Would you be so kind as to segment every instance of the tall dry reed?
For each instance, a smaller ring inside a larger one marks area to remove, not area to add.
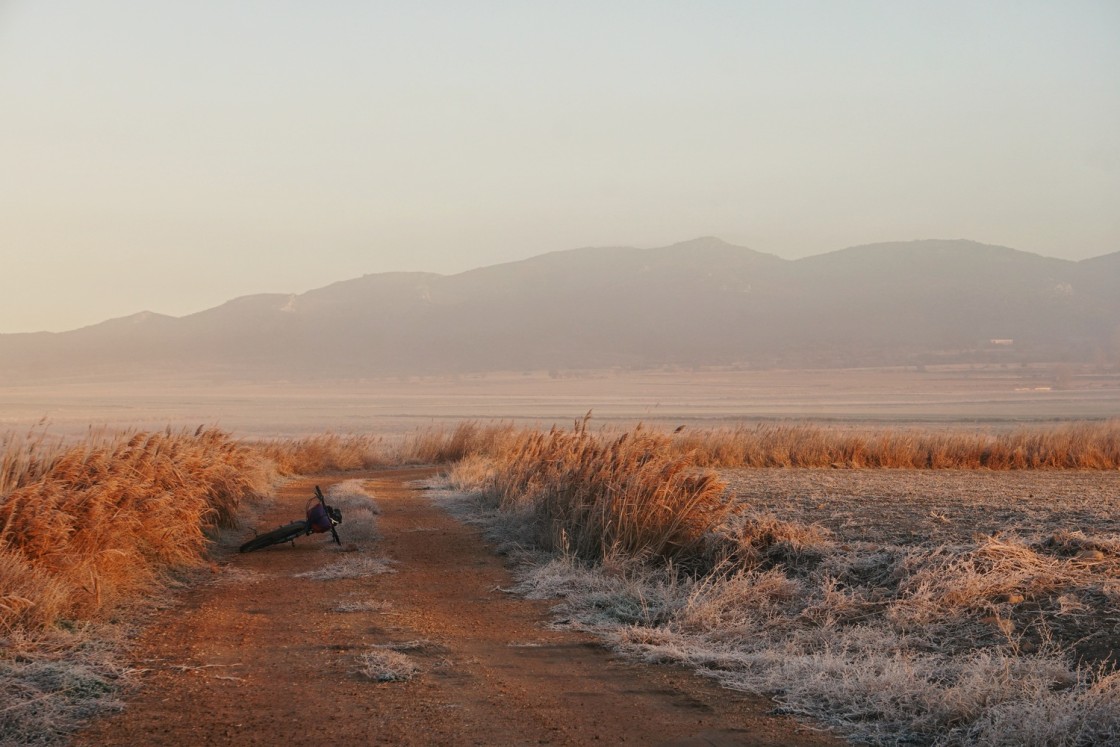
[[[374,435],[325,433],[306,437],[274,440],[253,443],[252,448],[265,459],[271,461],[280,475],[316,474],[326,472],[376,468],[392,463],[389,451],[384,439]]]
[[[0,629],[46,625],[61,617],[89,618],[143,590],[168,569],[196,565],[203,556],[206,528],[233,525],[240,502],[267,489],[271,467],[246,447],[219,430],[201,429],[193,433],[131,433],[95,436],[73,446],[7,440],[0,465]]]
[[[463,421],[450,430],[442,427],[423,428],[394,439],[367,434],[340,434],[328,433],[304,437],[251,443],[260,455],[274,463],[278,472],[283,475],[307,474],[375,468],[406,464],[446,464],[474,455],[494,453],[514,432],[513,426],[503,424],[482,425],[475,421]]]
[[[807,467],[814,468],[990,469],[995,470],[1039,469],[1084,469],[1107,470],[1120,468],[1120,420],[1022,428],[1001,433],[900,428],[856,429],[829,428],[807,424],[768,424],[730,429],[686,430],[673,437],[673,449],[679,453],[693,454],[698,465],[727,468]]]
[[[396,452],[396,463],[435,464],[446,464],[456,462],[470,456],[485,456],[501,452],[517,437],[518,432],[512,425],[501,423],[483,425],[475,421],[463,421],[452,430],[436,427],[419,430],[405,437]]]
[[[692,560],[705,554],[707,535],[724,521],[731,507],[722,497],[725,485],[711,470],[697,470],[691,456],[671,454],[669,437],[639,428],[610,439],[601,439],[588,432],[585,421],[570,432],[554,429],[548,432],[522,431],[507,439],[494,457],[497,467],[485,473],[483,491],[504,510],[530,509],[535,515],[540,543],[591,560],[600,560],[614,553],[649,555],[665,559]]]

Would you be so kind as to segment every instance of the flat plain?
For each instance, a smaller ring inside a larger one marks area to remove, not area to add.
[[[254,681],[262,688],[252,730],[235,707],[209,725],[161,732],[165,744],[203,736],[216,744],[272,739],[288,733],[286,702],[312,676],[329,703],[334,686],[353,700],[345,714],[356,738],[396,743],[532,740],[562,745],[618,737],[608,722],[581,706],[592,691],[555,684],[571,646],[582,652],[572,676],[609,683],[619,673],[647,684],[612,694],[642,724],[676,724],[694,708],[702,720],[675,735],[726,744],[859,742],[1091,744],[1118,737],[1120,677],[1114,669],[1120,644],[1120,473],[1115,468],[1120,375],[1085,368],[974,366],[837,371],[682,370],[519,373],[399,380],[257,384],[210,380],[0,387],[0,434],[6,433],[15,476],[35,473],[20,444],[76,443],[70,467],[95,489],[124,462],[161,457],[167,444],[205,442],[236,460],[232,474],[248,478],[288,475],[261,519],[279,523],[298,515],[309,485],[361,473],[385,514],[374,531],[375,508],[348,509],[357,552],[389,553],[390,573],[329,588],[315,597],[266,605],[236,585],[286,568],[278,584],[326,557],[329,547],[280,548],[246,557],[231,552],[229,541],[205,555],[215,581],[187,590],[134,641],[105,645],[108,664],[75,659],[69,666],[113,702],[65,709],[75,688],[56,689],[39,675],[59,668],[54,652],[28,637],[23,658],[0,663],[12,703],[0,734],[42,734],[43,744],[63,738],[84,715],[127,699],[123,715],[95,722],[77,741],[109,745],[167,722],[166,701]],[[675,510],[691,510],[657,475],[689,474],[687,447],[762,433],[838,441],[892,434],[976,436],[981,448],[1008,434],[1066,444],[1093,433],[1110,456],[1096,469],[863,469],[864,460],[826,460],[818,467],[719,468],[709,482],[684,480],[675,487],[706,486],[711,516],[732,519],[704,534],[722,549],[712,555],[699,540],[688,555],[662,557],[640,545],[621,551],[611,541],[581,558],[548,540],[576,536],[548,527],[549,511],[588,516],[587,506],[549,504],[549,495],[600,501],[649,477],[653,496],[669,495]],[[519,449],[556,425],[569,437],[639,447],[597,488],[580,481],[607,473],[606,453],[589,450],[545,492],[527,485],[509,508],[486,496],[490,477],[516,474]],[[459,517],[482,528],[488,540],[435,509],[436,499],[410,481],[431,469],[379,482],[368,469],[442,462],[447,482],[480,502]],[[417,596],[408,574],[436,583],[461,565],[486,571],[464,600],[438,593]],[[523,621],[517,631],[496,630],[494,646],[458,622],[493,608]],[[386,652],[420,659],[415,672],[398,682],[361,669]],[[473,731],[429,733],[436,711],[469,715]],[[294,645],[326,664],[287,678],[284,658]],[[436,528],[462,542],[467,561],[424,540]],[[215,633],[199,623],[216,604],[240,623]],[[505,571],[497,554],[536,543],[534,556]],[[533,724],[495,717],[516,700],[517,712],[534,713]],[[333,627],[342,640],[324,645],[301,620],[318,629]],[[53,708],[49,735],[32,717],[45,702]],[[245,645],[269,650],[258,662],[237,658]],[[224,481],[205,455],[189,464]],[[117,609],[107,604],[87,616],[99,625]],[[321,460],[325,448],[357,462]],[[176,468],[155,482],[178,485]],[[300,743],[319,744],[328,737],[309,733]],[[158,634],[174,622],[178,639]],[[646,468],[651,453],[667,467]],[[266,643],[258,632],[283,632]],[[121,430],[155,435],[111,436]]]
[[[432,425],[451,425],[463,420],[501,420],[521,425],[566,425],[592,410],[595,425],[629,426],[638,423],[707,427],[766,421],[805,421],[847,424],[913,424],[934,427],[1012,427],[1016,424],[1120,417],[1120,372],[1046,364],[1026,366],[961,366],[836,370],[696,370],[516,372],[438,377],[330,381],[328,371],[321,382],[240,382],[232,378],[147,380],[131,382],[76,381],[26,386],[0,385],[0,430],[22,429],[45,420],[52,433],[81,435],[91,427],[150,429],[215,425],[238,436],[273,438],[324,432],[397,434]]]

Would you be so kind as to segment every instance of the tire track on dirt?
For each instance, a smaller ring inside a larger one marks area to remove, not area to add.
[[[136,667],[146,671],[144,683],[124,712],[98,720],[74,739],[79,745],[292,744],[514,745],[518,744],[813,745],[839,744],[834,738],[770,713],[772,702],[725,690],[678,667],[649,667],[614,656],[587,634],[545,629],[550,604],[519,599],[499,591],[513,582],[501,559],[489,551],[477,533],[436,508],[412,482],[433,475],[432,469],[402,469],[362,475],[383,513],[378,521],[382,537],[371,554],[395,560],[394,573],[354,579],[316,581],[294,575],[352,558],[315,536],[243,556],[231,552],[219,560],[226,566],[216,582],[191,590],[147,629],[134,653]],[[421,671],[408,682],[375,682],[359,673],[361,654],[379,645],[405,649]],[[325,487],[353,475],[301,479],[287,484],[260,523],[264,528],[299,517],[315,483]],[[369,611],[342,613],[335,609],[345,600],[373,602]]]

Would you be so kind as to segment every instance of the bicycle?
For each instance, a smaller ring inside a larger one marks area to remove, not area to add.
[[[315,486],[315,496],[308,500],[306,511],[306,520],[298,520],[263,534],[257,536],[241,545],[238,551],[245,553],[286,542],[292,542],[293,546],[295,539],[315,533],[323,533],[330,531],[335,543],[341,545],[340,539],[335,527],[342,523],[342,514],[340,509],[327,505],[323,494],[319,486]]]

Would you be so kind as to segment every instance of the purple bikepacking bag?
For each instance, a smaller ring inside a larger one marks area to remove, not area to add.
[[[317,502],[307,510],[307,518],[308,524],[312,532],[317,533],[321,533],[329,531],[332,526],[331,519],[322,503]]]

